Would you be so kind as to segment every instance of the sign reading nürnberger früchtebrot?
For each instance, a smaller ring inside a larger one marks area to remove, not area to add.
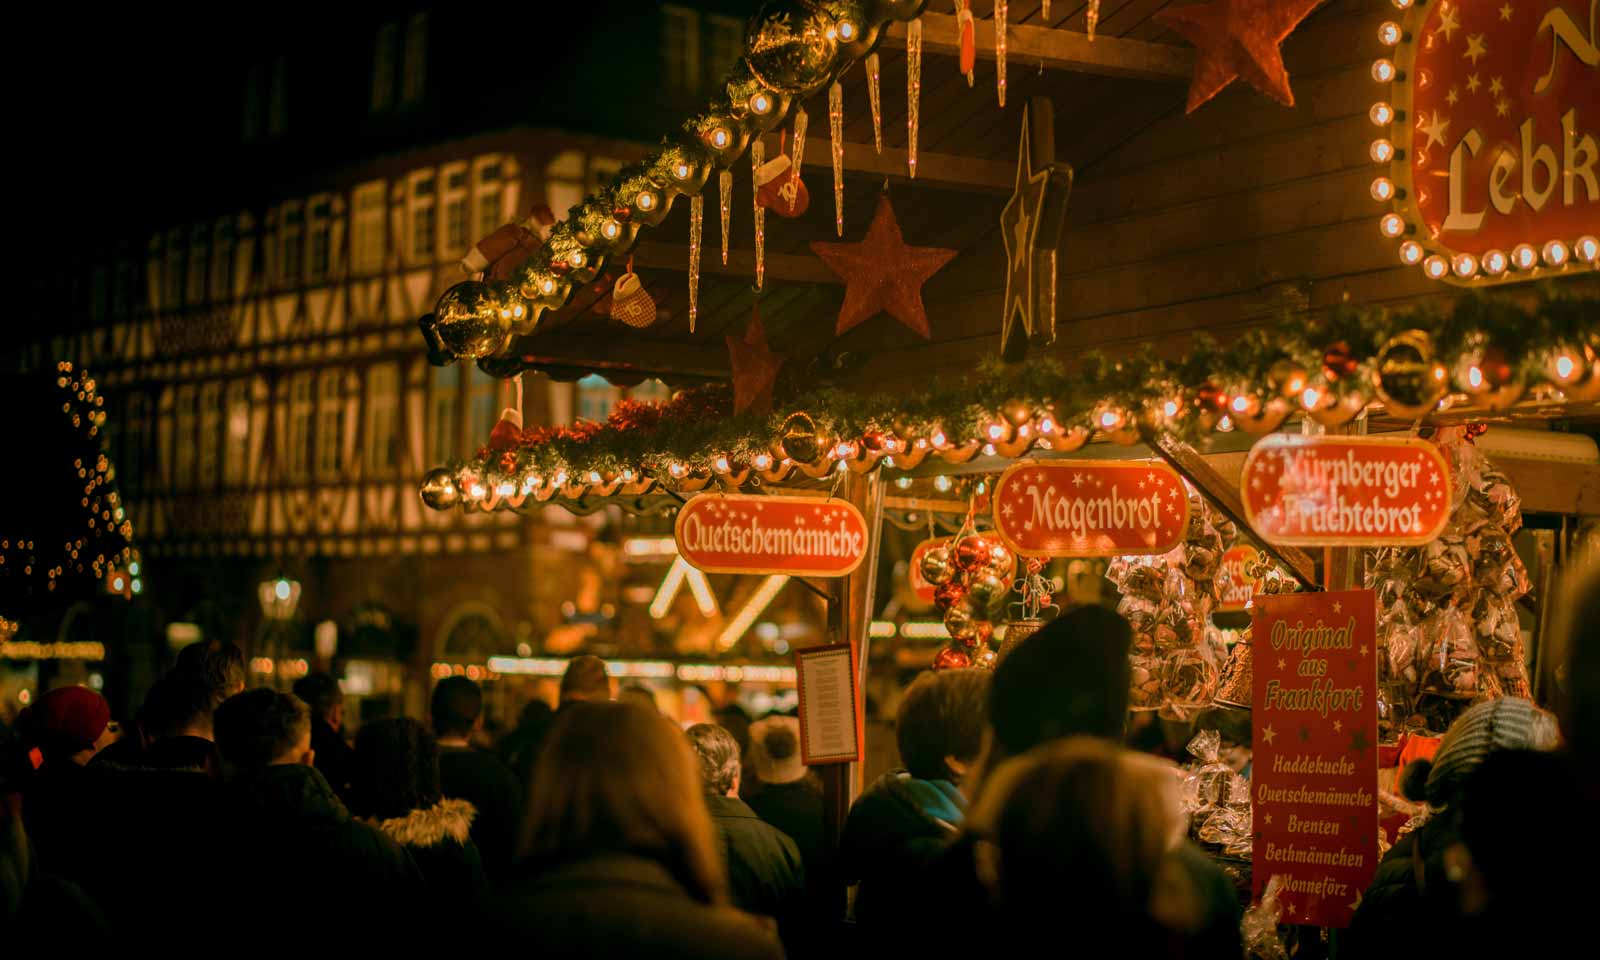
[[[1251,527],[1268,542],[1293,545],[1420,545],[1435,539],[1447,521],[1451,510],[1451,480],[1448,465],[1435,445],[1422,440],[1331,436],[1299,436],[1278,434],[1257,442],[1246,459],[1241,481],[1241,494]]]
[[[1189,501],[1182,479],[1166,464],[1154,461],[1034,461],[1015,464],[1004,472],[994,487],[993,506],[996,533],[1009,548],[1023,556],[1100,556],[1165,553],[1180,543],[1188,523]]]
[[[674,529],[678,553],[691,565],[705,572],[829,577],[844,576],[855,570],[867,555],[868,533],[862,513],[847,501],[819,498],[775,496],[709,495],[693,499],[680,509]]]

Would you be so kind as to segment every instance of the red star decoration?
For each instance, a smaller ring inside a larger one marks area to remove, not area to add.
[[[726,336],[733,376],[734,404],[735,413],[743,413],[749,410],[759,413],[771,412],[772,393],[779,370],[786,358],[770,351],[758,311],[752,318],[743,338]]]
[[[1323,0],[1214,0],[1206,4],[1181,7],[1157,13],[1156,18],[1185,37],[1196,49],[1197,57],[1186,110],[1190,114],[1214,97],[1239,76],[1264,93],[1288,107],[1294,104],[1288,73],[1282,61],[1279,45]]]
[[[930,331],[921,295],[921,286],[958,253],[953,249],[911,247],[905,244],[887,194],[879,196],[875,214],[864,240],[858,243],[811,242],[810,247],[837,274],[846,281],[846,290],[835,333],[839,335],[884,311],[923,337],[930,338]]]

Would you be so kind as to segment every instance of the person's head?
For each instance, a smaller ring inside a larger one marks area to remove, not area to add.
[[[559,702],[563,705],[574,702],[604,702],[612,699],[612,685],[606,664],[601,658],[590,655],[581,655],[569,661],[560,683]]]
[[[275,765],[294,764],[311,765],[314,755],[311,746],[311,723],[309,707],[297,697],[263,687],[237,694],[223,702],[216,710],[213,718],[215,741],[224,761],[238,769],[253,770]]]
[[[521,845],[524,855],[548,863],[619,853],[650,857],[666,867],[696,900],[717,905],[727,902],[726,883],[713,841],[712,824],[704,802],[697,762],[686,738],[668,719],[631,704],[580,704],[561,712],[537,761]]]
[[[149,689],[140,713],[140,719],[146,736],[151,740],[180,736],[192,736],[212,739],[214,735],[212,690],[196,676],[175,671],[162,677]]]
[[[30,723],[34,739],[47,759],[58,762],[71,761],[84,765],[102,748],[115,740],[115,733],[110,724],[110,708],[105,698],[95,691],[83,686],[68,686],[53,689],[41,695],[30,711]]]
[[[979,668],[928,672],[919,675],[905,692],[897,714],[896,737],[902,763],[913,777],[925,780],[944,780],[960,784],[982,751],[990,673]]]
[[[1540,920],[1570,920],[1571,912],[1554,905],[1582,890],[1581,884],[1553,891],[1548,880],[1564,876],[1594,848],[1584,827],[1573,828],[1591,814],[1576,779],[1585,773],[1553,752],[1502,749],[1487,758],[1464,780],[1454,809],[1438,816],[1456,816],[1460,842],[1446,847],[1443,857],[1446,878],[1458,884],[1462,909],[1469,914],[1480,914],[1494,904],[1506,915],[1533,923],[1532,930],[1546,927]]]
[[[737,796],[742,776],[741,759],[738,744],[727,730],[714,724],[700,723],[687,728],[686,735],[697,757],[701,777],[706,793],[715,796]]]
[[[434,689],[431,704],[431,713],[434,731],[439,738],[464,738],[470,736],[481,724],[483,701],[482,691],[477,683],[464,677],[451,676],[440,680]]]
[[[234,643],[213,639],[205,639],[184,647],[179,653],[173,671],[196,679],[208,689],[213,710],[228,698],[243,691],[246,683],[245,660],[242,650]]]
[[[1547,690],[1560,717],[1563,735],[1580,768],[1591,773],[1591,780],[1600,776],[1600,722],[1600,631],[1595,626],[1600,623],[1600,552],[1596,552],[1587,563],[1576,566],[1563,580],[1552,618],[1550,656],[1540,658],[1545,681],[1543,689]]]
[[[977,860],[982,878],[1011,921],[1031,924],[1059,923],[1063,910],[1083,911],[1076,915],[1137,927],[1157,909],[1157,879],[1170,852],[1181,843],[1185,830],[1176,770],[1158,759],[1126,750],[1111,740],[1093,737],[1056,739],[997,768],[967,822],[981,839]]]
[[[328,724],[336,731],[342,728],[344,717],[344,703],[342,691],[338,680],[328,674],[319,672],[309,674],[295,682],[293,689],[294,694],[307,703],[314,718]]]
[[[802,762],[799,723],[793,716],[768,716],[750,727],[751,742],[750,757],[753,775],[761,782],[771,784],[790,783],[804,778],[808,771]]]
[[[1418,760],[1408,765],[1404,778],[1413,791],[1417,779],[1422,779],[1421,798],[1436,806],[1446,806],[1456,798],[1470,776],[1494,752],[1509,750],[1550,750],[1557,746],[1559,734],[1556,718],[1525,699],[1505,697],[1476,704],[1460,715],[1450,726],[1431,760]]]
[[[619,702],[629,702],[650,710],[660,710],[654,694],[648,687],[636,684],[623,687],[619,692],[618,698]]]
[[[554,711],[546,701],[535,697],[524,704],[519,713],[518,728],[531,728],[542,729],[547,727],[553,721]]]
[[[363,725],[356,738],[352,782],[352,807],[362,816],[384,819],[403,817],[413,810],[432,808],[442,799],[437,741],[421,722],[406,716],[376,720]]]
[[[995,669],[988,702],[991,766],[1054,739],[1082,735],[1120,741],[1125,727],[1129,698],[1131,629],[1125,619],[1106,607],[1087,605],[1071,609],[1017,645]]]
[[[714,710],[712,715],[715,723],[730,733],[738,745],[742,756],[750,750],[750,737],[751,719],[748,713],[736,703],[730,703]]]

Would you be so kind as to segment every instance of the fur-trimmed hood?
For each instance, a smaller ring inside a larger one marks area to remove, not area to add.
[[[462,844],[468,843],[470,828],[477,812],[472,804],[463,799],[447,798],[430,808],[414,810],[402,817],[387,819],[370,818],[366,821],[403,846],[422,848],[442,845],[447,839]]]

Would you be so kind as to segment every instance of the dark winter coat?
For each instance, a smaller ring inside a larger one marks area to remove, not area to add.
[[[522,789],[509,769],[491,753],[468,747],[447,747],[440,748],[440,784],[445,797],[466,800],[476,809],[477,815],[472,825],[471,836],[480,853],[490,882],[497,885],[510,874],[522,803]]]
[[[845,885],[837,879],[837,852],[828,845],[824,833],[823,800],[820,788],[809,777],[787,783],[762,785],[747,802],[757,815],[792,838],[800,852],[808,890],[807,926],[825,940],[844,919],[847,899]]]
[[[951,781],[920,780],[901,769],[885,773],[858,798],[847,817],[841,841],[840,868],[845,884],[859,883],[855,904],[855,920],[862,930],[903,928],[907,924],[927,922],[928,900],[918,895],[920,877],[954,839],[965,817],[967,801]]]
[[[804,932],[805,883],[803,863],[797,846],[786,834],[759,818],[749,806],[739,799],[722,796],[707,796],[707,804],[717,836],[720,853],[728,875],[730,892],[734,905],[750,913],[774,918],[786,943]]]
[[[1442,931],[1456,927],[1460,921],[1458,890],[1445,874],[1444,851],[1456,841],[1458,833],[1454,815],[1448,813],[1437,814],[1411,832],[1400,838],[1381,860],[1369,886],[1362,896],[1349,927],[1339,937],[1339,956],[1355,958],[1416,957],[1431,952]]]
[[[68,759],[46,760],[27,782],[23,794],[23,818],[40,872],[86,887],[98,866],[99,856],[97,838],[99,821],[109,812],[103,792],[103,774]]]
[[[487,883],[480,854],[469,833],[476,812],[469,802],[457,799],[446,799],[429,808],[411,811],[407,816],[388,819],[365,820],[405,848],[420,871],[431,903],[447,906],[452,904],[465,907],[474,904],[486,891]]]
[[[546,960],[608,957],[646,957],[657,960],[776,960],[785,956],[776,936],[761,927],[755,919],[729,907],[714,907],[695,900],[664,866],[652,860],[629,855],[605,855],[542,869],[533,867],[519,874],[489,906],[484,919],[485,943],[516,943],[521,954]]]
[[[312,722],[312,747],[314,754],[314,765],[334,789],[337,795],[347,802],[350,796],[354,765],[355,751],[346,741],[341,733],[323,720],[314,718]]]

